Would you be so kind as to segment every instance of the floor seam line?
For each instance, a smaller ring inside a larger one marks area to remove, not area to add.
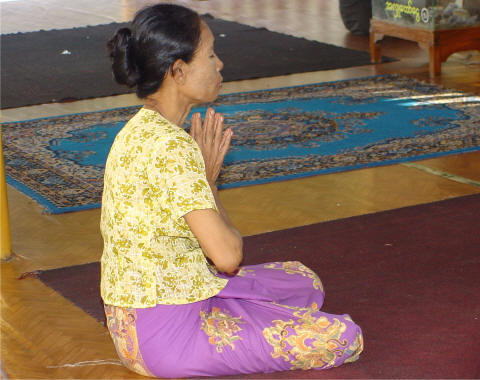
[[[480,182],[467,178],[450,173],[440,170],[432,168],[416,163],[402,163],[401,165],[412,168],[434,175],[457,182],[474,186],[480,187]]]

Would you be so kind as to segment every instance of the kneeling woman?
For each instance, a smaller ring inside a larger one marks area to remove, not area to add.
[[[120,29],[109,43],[113,72],[118,82],[135,88],[144,105],[117,135],[108,157],[105,174],[101,221],[104,249],[102,257],[101,289],[109,330],[120,358],[127,367],[139,374],[162,377],[215,376],[296,369],[325,369],[356,360],[362,350],[362,330],[346,315],[333,315],[319,311],[324,297],[322,285],[316,274],[299,262],[279,262],[239,267],[242,257],[242,238],[231,222],[220,202],[215,184],[232,136],[232,130],[223,130],[224,118],[209,108],[203,120],[199,114],[192,115],[190,136],[181,127],[193,105],[214,101],[220,89],[222,63],[213,50],[214,38],[209,28],[194,11],[176,5],[160,4],[140,10],[130,28]]]

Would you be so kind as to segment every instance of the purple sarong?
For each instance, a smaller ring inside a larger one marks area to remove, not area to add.
[[[314,272],[299,262],[275,262],[265,264],[242,267],[236,276],[229,278],[228,284],[218,295],[202,301],[181,305],[158,305],[152,308],[134,309],[106,306],[107,323],[119,355],[125,365],[140,374],[161,377],[216,376],[281,371],[297,369],[326,369],[357,360],[363,348],[363,339],[361,330],[348,315],[335,315],[319,311],[324,299],[323,287],[319,278]]]

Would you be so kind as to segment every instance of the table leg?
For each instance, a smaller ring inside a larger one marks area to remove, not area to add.
[[[377,42],[383,38],[383,35],[378,34],[373,31],[371,32],[370,33],[369,41],[370,47],[370,52],[371,62],[373,63],[377,63],[381,62],[381,48],[379,43]]]
[[[441,74],[441,62],[442,64],[441,55],[441,48],[435,44],[431,44],[429,47],[429,73],[432,78],[436,76]]]

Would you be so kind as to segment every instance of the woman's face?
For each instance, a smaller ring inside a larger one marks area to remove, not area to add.
[[[192,104],[198,104],[208,102],[215,100],[218,95],[221,85],[223,79],[220,73],[223,67],[223,63],[216,55],[214,51],[214,37],[210,29],[206,23],[201,21],[201,31],[199,44],[191,62],[186,65],[186,79],[182,87],[183,94],[187,97]]]

